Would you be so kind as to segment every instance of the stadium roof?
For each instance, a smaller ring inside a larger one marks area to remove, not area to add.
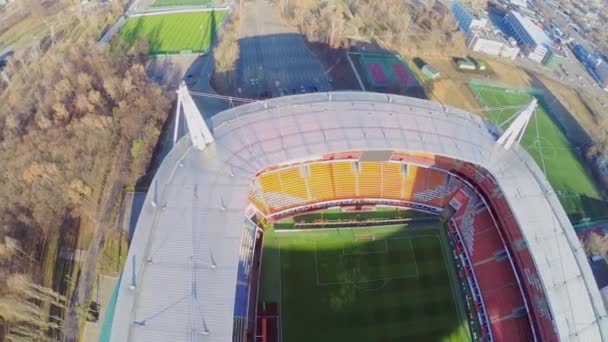
[[[226,341],[232,339],[235,286],[244,215],[251,178],[263,167],[288,161],[306,160],[331,152],[354,150],[394,150],[422,152],[445,156],[481,165],[492,173],[501,187],[522,229],[546,293],[559,336],[563,340],[596,341],[605,339],[607,329],[605,309],[583,250],[565,213],[548,181],[531,157],[518,144],[508,151],[497,145],[479,116],[428,101],[405,97],[361,92],[337,92],[290,96],[244,105],[221,113],[214,117],[211,126],[216,140],[202,152],[193,148],[188,136],[182,138],[164,160],[151,185],[137,225],[122,278],[112,330],[112,341]]]

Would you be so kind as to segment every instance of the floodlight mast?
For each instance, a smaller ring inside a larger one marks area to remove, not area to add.
[[[517,116],[505,132],[501,135],[497,141],[497,144],[503,145],[504,149],[509,150],[515,142],[519,143],[522,139],[529,122],[537,107],[537,99],[533,98],[531,102],[517,114]]]
[[[194,147],[199,150],[204,150],[206,146],[214,141],[214,137],[212,135],[201,114],[193,100],[185,83],[183,80],[177,91],[178,99],[176,114],[176,127],[179,123],[179,115],[182,108],[188,130]]]

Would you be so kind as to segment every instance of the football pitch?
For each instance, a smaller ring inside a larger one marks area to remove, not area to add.
[[[176,13],[170,14],[143,16],[130,18],[120,30],[120,37],[128,50],[139,38],[143,38],[147,40],[151,54],[159,54],[189,52],[204,53],[209,50],[224,15],[224,11],[210,11],[206,12]]]
[[[264,240],[260,301],[279,303],[280,326],[279,330],[283,341],[390,341],[413,340],[436,341],[469,341],[471,336],[461,295],[447,245],[443,238],[441,222],[414,229],[403,226],[390,226],[367,228],[320,229],[308,231],[276,231],[271,228],[266,229]]]
[[[584,218],[595,219],[605,217],[608,212],[608,208],[603,202],[591,177],[585,169],[578,157],[576,147],[571,144],[560,128],[553,120],[548,113],[542,98],[537,97],[539,101],[539,105],[527,128],[521,143],[545,173],[549,181],[557,193],[564,208],[574,223]],[[531,102],[532,96],[529,92],[490,86],[480,86],[476,85],[471,87],[481,106],[490,108],[486,113],[491,122],[498,125],[504,122],[519,110],[518,108],[491,109],[498,107],[523,106]],[[506,129],[508,122],[501,129]]]

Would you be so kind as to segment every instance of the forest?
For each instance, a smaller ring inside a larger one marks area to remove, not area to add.
[[[78,223],[84,218],[102,225],[113,221],[106,215],[112,215],[119,200],[113,190],[133,185],[146,170],[171,105],[171,96],[147,77],[145,66],[146,45],[140,41],[128,55],[118,55],[96,42],[100,35],[124,9],[125,2],[117,1],[103,5],[66,1],[37,1],[37,6],[18,6],[0,11],[0,23],[29,22],[23,30],[36,28],[39,34],[29,41],[17,40],[18,48],[4,69],[0,89],[0,242],[0,314],[4,339],[11,341],[24,341],[57,339],[61,338],[62,315],[49,312],[49,303],[60,309],[66,307],[66,297],[53,289],[57,279],[47,279],[49,264],[44,259],[49,242],[68,234],[78,234]],[[0,34],[14,29],[0,24]]]

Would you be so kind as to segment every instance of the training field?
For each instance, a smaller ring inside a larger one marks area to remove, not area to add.
[[[529,124],[522,140],[522,144],[545,172],[550,182],[558,194],[561,202],[574,224],[582,218],[588,217],[592,219],[607,216],[608,208],[602,201],[593,181],[578,158],[576,148],[572,146],[560,128],[548,114],[542,98],[537,97],[539,101],[539,107]],[[532,100],[532,95],[525,91],[509,90],[497,87],[476,85],[471,88],[478,99],[482,107],[494,108],[504,106],[516,106],[528,104]],[[501,124],[520,109],[514,108],[488,110],[486,113],[491,121],[496,124]],[[508,127],[508,122],[502,128]]]
[[[464,308],[449,255],[441,233],[442,224],[438,222],[422,227],[391,226],[368,228],[319,229],[308,231],[275,231],[271,228],[265,230],[260,301],[269,302],[278,302],[281,325],[279,329],[283,341],[447,341],[468,341],[470,336]]]
[[[224,13],[223,11],[210,11],[207,12],[176,13],[163,15],[154,15],[137,17],[133,17],[129,19],[120,31],[120,36],[128,48],[140,37],[147,39],[151,54],[158,54],[188,52],[200,52],[204,53],[208,51],[216,34],[218,25],[221,23]]]
[[[152,7],[156,7],[177,6],[208,6],[212,4],[214,2],[211,0],[156,0],[152,5]]]
[[[368,53],[351,52],[348,57],[352,62],[353,71],[358,75],[365,90],[379,92],[399,94],[422,98],[426,98],[424,89],[405,62],[397,55],[390,53]]]

